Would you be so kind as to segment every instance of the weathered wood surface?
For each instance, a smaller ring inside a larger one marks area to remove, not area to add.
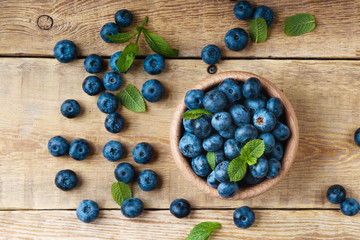
[[[95,53],[105,56],[109,56],[123,46],[105,43],[100,37],[99,33],[103,24],[114,21],[114,15],[117,10],[125,8],[131,10],[136,18],[133,25],[123,31],[131,31],[135,26],[139,25],[145,16],[149,16],[148,28],[161,36],[169,42],[172,47],[180,49],[180,57],[200,57],[201,49],[207,44],[217,44],[222,50],[224,57],[256,57],[266,58],[270,57],[287,58],[360,58],[360,20],[359,16],[360,1],[344,0],[340,1],[334,0],[324,1],[320,0],[302,1],[273,1],[267,0],[251,2],[257,5],[266,5],[272,8],[275,14],[275,20],[269,31],[269,36],[266,42],[259,44],[253,44],[249,41],[249,46],[241,52],[234,52],[227,49],[223,40],[226,32],[235,27],[241,27],[248,30],[248,21],[240,21],[235,18],[233,12],[234,2],[226,0],[184,0],[170,1],[164,0],[142,1],[119,1],[107,0],[99,1],[95,0],[79,1],[58,0],[54,1],[40,0],[23,0],[20,5],[18,0],[1,0],[0,5],[0,55],[23,56],[52,56],[52,50],[56,42],[63,39],[69,39],[74,41],[80,49],[80,54],[84,56]],[[288,37],[283,32],[283,23],[286,17],[300,13],[307,13],[312,14],[316,17],[317,27],[313,32],[299,37]],[[151,52],[141,40],[141,51],[144,56]],[[43,17],[39,19],[43,14],[52,18]]]
[[[127,150],[126,158],[120,161],[133,163],[138,172],[145,169],[154,169],[161,178],[161,185],[154,192],[142,192],[135,182],[132,186],[135,196],[143,200],[146,208],[166,209],[173,199],[181,197],[188,199],[195,208],[234,208],[246,204],[252,207],[265,208],[338,208],[326,201],[325,194],[328,187],[333,184],[339,183],[345,186],[350,196],[359,199],[360,180],[360,151],[353,141],[353,133],[358,127],[360,114],[356,107],[360,101],[358,91],[360,84],[358,77],[360,66],[358,61],[240,60],[229,60],[221,62],[218,66],[220,72],[235,70],[248,71],[263,76],[277,85],[286,95],[292,104],[298,117],[300,129],[300,147],[294,164],[286,178],[268,192],[254,199],[245,201],[228,201],[207,197],[189,184],[179,173],[171,156],[169,145],[169,125],[175,105],[188,89],[208,75],[206,71],[207,66],[199,60],[168,60],[166,70],[156,77],[163,83],[167,91],[164,99],[157,103],[147,103],[149,110],[145,113],[133,113],[123,108],[119,111],[124,116],[126,123],[125,130],[118,134],[109,134],[103,126],[106,115],[100,112],[96,105],[97,97],[90,97],[83,92],[81,86],[83,80],[87,75],[80,60],[67,64],[62,64],[53,59],[31,58],[0,58],[0,205],[0,209],[75,209],[82,199],[92,199],[98,202],[101,208],[118,208],[110,193],[110,186],[115,181],[113,170],[118,163],[108,162],[101,154],[102,147],[109,140],[120,140]],[[48,153],[47,146],[48,139],[56,135],[64,135],[69,141],[80,137],[91,141],[93,153],[88,159],[80,162],[67,157],[55,158]],[[77,172],[81,180],[81,184],[78,188],[68,192],[59,191],[53,183],[55,175],[60,169],[72,169]],[[149,165],[137,165],[131,158],[132,149],[139,141],[147,141],[154,146],[157,155]],[[128,73],[123,75],[124,84],[133,83],[140,89],[143,82],[151,78],[142,68],[142,61],[138,60]],[[62,102],[70,97],[78,100],[83,109],[82,115],[74,119],[65,119],[60,113],[59,108]]]
[[[313,210],[307,211],[275,210],[255,210],[256,221],[250,229],[240,229],[235,226],[232,219],[233,210],[194,210],[189,217],[184,219],[178,219],[172,216],[168,210],[152,211],[145,211],[141,217],[136,219],[125,219],[117,209],[109,211],[101,211],[98,219],[89,224],[80,222],[76,217],[75,211],[0,211],[0,239],[89,239],[124,239],[128,240],[157,239],[184,239],[195,225],[203,221],[217,221],[222,224],[222,228],[215,231],[211,236],[211,240],[250,239],[358,239],[360,232],[360,217],[345,217],[337,210]]]

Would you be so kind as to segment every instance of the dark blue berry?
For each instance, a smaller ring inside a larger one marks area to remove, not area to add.
[[[120,27],[116,24],[111,22],[104,24],[100,31],[100,35],[103,40],[108,43],[112,43],[112,41],[105,36],[111,36],[115,35],[119,33],[121,33]]]
[[[238,144],[236,140],[235,142],[235,139],[228,139],[224,144],[224,152],[226,157],[230,160],[232,160],[237,157],[240,156],[241,149]]]
[[[119,163],[115,169],[114,174],[117,181],[127,183],[132,182],[135,176],[135,171],[132,165],[128,163]]]
[[[253,125],[249,124],[244,124],[235,131],[235,140],[242,144],[246,144],[249,141],[257,138],[258,134],[258,132],[256,128]]]
[[[181,152],[184,156],[192,158],[197,156],[200,155],[203,149],[202,148],[202,141],[197,137],[193,134],[189,133],[186,133],[181,139],[179,143],[179,148]]]
[[[133,218],[137,217],[141,215],[144,209],[144,207],[143,203],[140,199],[136,198],[130,198],[126,200],[125,200],[122,205],[121,208],[121,212],[123,215],[124,216],[128,218]]]
[[[99,96],[97,103],[97,105],[100,111],[101,111],[108,114],[113,113],[117,110],[118,106],[118,101],[117,97],[113,94],[108,92],[105,92]]]
[[[235,104],[231,106],[229,111],[235,124],[240,127],[241,126],[244,124],[250,123],[251,121],[251,114],[249,110],[242,105],[238,104]]]
[[[71,99],[68,99],[63,102],[61,106],[61,112],[64,117],[69,118],[74,118],[79,115],[80,111],[80,107],[79,103],[75,100]]]
[[[123,128],[125,123],[124,119],[121,114],[117,113],[112,113],[108,115],[105,120],[105,127],[107,130],[108,131],[112,133],[119,133]]]
[[[265,180],[265,177],[261,178],[256,178],[249,172],[251,171],[248,171],[244,178],[245,182],[251,185],[255,185],[260,183]]]
[[[83,83],[82,87],[84,91],[84,92],[91,96],[97,95],[98,94],[103,90],[103,86],[102,82],[98,77],[94,76],[90,76],[86,77]]]
[[[60,40],[55,46],[53,50],[54,56],[59,62],[66,63],[73,61],[77,56],[78,55],[77,50],[75,45],[72,41],[68,40]]]
[[[273,158],[268,161],[269,168],[266,176],[268,179],[272,179],[277,177],[280,173],[282,168],[281,165],[281,163],[277,160]]]
[[[83,160],[89,156],[90,152],[90,146],[88,142],[86,140],[82,139],[76,139],[70,143],[69,151],[69,155],[74,159],[79,161],[82,160]]]
[[[144,142],[140,142],[142,143],[138,143],[134,148],[132,153],[134,161],[137,163],[142,164],[144,164],[149,163],[154,153],[153,147],[148,143]]]
[[[346,192],[345,188],[340,185],[334,185],[328,188],[326,196],[328,200],[328,201],[335,204],[339,204],[345,200],[346,196]]]
[[[104,157],[109,161],[113,162],[118,160],[121,159],[124,153],[124,149],[121,143],[117,141],[108,141],[103,148],[102,152]]]
[[[356,144],[356,145],[360,146],[360,128],[359,128],[355,131],[354,136],[354,140]]]
[[[233,216],[233,220],[236,226],[243,229],[250,228],[248,227],[252,226],[255,220],[255,215],[251,208],[247,207],[248,206],[244,206],[235,210]]]
[[[340,205],[340,209],[343,214],[348,216],[352,216],[356,215],[359,211],[359,202],[352,198],[346,198]]]
[[[236,18],[240,20],[246,20],[250,18],[253,12],[253,8],[251,4],[249,2],[245,1],[240,1],[234,6],[233,11]]]
[[[215,154],[215,161],[216,165],[217,165],[222,162],[226,160],[225,157],[224,151],[223,150],[219,150],[214,152]]]
[[[165,91],[163,86],[160,81],[159,81],[155,79],[152,79],[145,82],[142,87],[142,94],[145,99],[149,102],[156,102],[160,100],[163,96]]]
[[[99,213],[99,208],[96,202],[95,202],[91,200],[83,200],[79,205],[76,210],[76,212],[78,219],[86,223],[92,222],[93,221],[98,217]]]
[[[227,47],[231,50],[235,51],[239,51],[243,49],[247,46],[248,42],[248,35],[244,29],[240,28],[235,28],[228,31],[225,36],[225,43]]]
[[[146,72],[152,75],[156,75],[161,73],[164,70],[165,66],[165,62],[164,58],[161,55],[155,54],[151,55],[150,55],[145,58],[143,66]]]
[[[69,144],[66,139],[60,136],[56,136],[56,137],[51,138],[48,143],[48,149],[51,155],[55,156],[56,157],[63,156],[68,153],[69,149]]]
[[[275,114],[275,115],[278,119],[282,114],[283,110],[283,106],[280,100],[279,99],[274,97],[275,98],[270,98],[267,103],[266,108]]]
[[[273,22],[274,18],[274,14],[272,10],[268,7],[264,6],[260,6],[256,8],[253,15],[253,19],[259,18],[263,18],[266,22],[269,27]]]
[[[284,150],[282,144],[280,142],[276,142],[272,152],[269,155],[268,153],[268,157],[273,158],[274,158],[279,161],[281,161],[283,157],[284,153]]]
[[[207,183],[210,187],[215,188],[217,188],[220,183],[215,177],[215,173],[213,170],[207,177]]]
[[[261,178],[265,177],[268,172],[269,166],[268,160],[264,157],[260,157],[257,161],[257,163],[253,165],[249,166],[250,173],[256,178]]]
[[[72,189],[75,188],[78,182],[78,179],[76,173],[71,170],[61,170],[56,174],[55,181],[55,185],[60,189],[64,191],[67,191]]]
[[[230,127],[232,123],[232,119],[231,115],[227,112],[217,112],[219,113],[215,113],[211,120],[211,124],[214,129],[218,131],[223,131],[229,128]]]
[[[117,62],[119,57],[122,52],[123,51],[119,51],[115,53],[111,56],[110,61],[110,66],[113,71],[118,72],[120,71],[118,71]]]
[[[104,63],[102,58],[99,56],[95,54],[90,54],[84,61],[84,66],[86,71],[90,73],[97,73],[101,72],[104,67]]]
[[[217,151],[221,149],[223,145],[223,138],[218,134],[214,134],[209,137],[203,140],[203,141],[202,145],[204,150],[208,152],[213,152]]]
[[[189,133],[193,133],[194,131],[192,125],[194,121],[193,119],[187,119],[183,118],[183,124],[185,131]]]
[[[236,137],[235,136],[235,132],[237,128],[235,125],[231,125],[229,128],[223,131],[219,131],[219,135],[223,137],[224,138],[228,139]]]
[[[209,164],[208,163],[207,159],[205,155],[201,155],[192,159],[191,164],[192,168],[195,173],[196,174],[201,177],[206,177],[210,174],[212,170]]]
[[[273,135],[269,133],[264,133],[260,134],[258,138],[263,140],[265,145],[265,149],[264,153],[267,154],[273,151],[273,149],[275,146],[275,139]]]
[[[285,125],[279,122],[278,122],[272,132],[273,136],[279,141],[283,141],[287,140],[290,136],[290,132],[289,128]]]
[[[249,99],[246,99],[243,104],[250,112],[252,114],[253,114],[258,110],[262,109],[266,107],[266,101],[264,99],[258,98],[253,98]]]
[[[221,57],[221,50],[215,45],[214,45],[210,44],[212,45],[208,45],[202,49],[201,56],[203,61],[208,64],[214,64],[218,63]]]
[[[222,92],[218,90],[215,89],[210,91],[205,94],[203,100],[203,104],[206,110],[211,111],[209,112],[215,113],[223,111],[227,105],[227,100],[226,95]]]
[[[228,78],[224,80],[223,83],[218,86],[218,90],[222,91],[226,96],[230,104],[241,99],[242,97],[242,92],[241,87],[237,84],[236,80],[235,82],[232,78]]]
[[[126,27],[130,26],[133,20],[133,16],[132,16],[131,12],[125,9],[123,9],[118,11],[117,11],[115,15],[115,20],[116,24],[120,27]]]
[[[273,130],[275,128],[277,120],[276,119],[275,115],[270,111],[266,109],[259,109],[254,113],[253,120],[253,125],[261,132],[269,132]],[[273,131],[272,134],[274,135],[275,139],[276,137]]]
[[[191,209],[190,205],[188,201],[184,199],[177,199],[173,201],[170,206],[170,211],[172,215],[178,218],[183,218],[189,215],[191,211]]]
[[[261,89],[261,84],[260,80],[254,77],[250,77],[252,78],[247,79],[244,84],[242,90],[243,96],[246,98],[255,98],[259,96]]]
[[[211,118],[207,117],[209,115],[205,115],[205,116],[198,118],[195,120],[194,121],[192,127],[193,125],[194,135],[196,135],[198,138],[203,139],[209,137],[212,131],[212,127],[210,122],[211,120]]]
[[[199,90],[200,89],[196,89],[194,90],[190,90],[186,93],[185,97],[184,102],[187,108],[191,110],[194,109],[203,108],[203,99],[204,95],[203,91]]]
[[[154,171],[150,170],[145,170],[139,174],[137,178],[137,181],[140,188],[144,191],[151,191],[155,189],[158,184],[158,177],[156,173]]]
[[[237,192],[239,188],[237,182],[221,182],[218,187],[218,191],[219,195],[223,198],[229,198],[234,197]]]
[[[217,165],[214,171],[215,173],[215,177],[217,181],[222,182],[228,182],[230,179],[228,173],[228,169],[230,162],[231,161],[224,161]]]
[[[113,72],[109,72],[105,74],[103,78],[103,84],[106,89],[110,91],[115,91],[119,90],[122,84],[122,78],[119,73]]]

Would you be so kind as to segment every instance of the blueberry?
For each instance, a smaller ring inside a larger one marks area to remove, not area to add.
[[[220,182],[228,182],[230,179],[228,173],[228,169],[230,162],[231,161],[224,161],[217,165],[214,171],[216,180]]]
[[[358,128],[355,132],[354,136],[354,140],[356,144],[356,145],[360,146],[360,128]]]
[[[191,164],[192,168],[195,173],[196,174],[201,177],[206,177],[210,174],[212,170],[209,164],[208,163],[207,159],[205,155],[201,155],[192,159]]]
[[[236,18],[240,20],[246,20],[250,18],[253,12],[253,8],[251,4],[249,2],[245,1],[240,1],[234,6],[233,11]]]
[[[145,99],[149,102],[156,102],[160,100],[163,97],[164,93],[164,88],[160,81],[159,81],[155,79],[152,79],[145,82],[142,87],[142,94]]]
[[[101,112],[111,114],[109,113],[113,113],[117,110],[118,106],[118,101],[117,97],[113,94],[108,92],[104,92],[106,93],[101,94],[98,99],[97,104],[98,107]]]
[[[144,207],[143,203],[140,199],[136,198],[130,198],[126,200],[125,200],[122,205],[121,208],[121,212],[123,215],[124,216],[128,218],[133,218],[137,217],[141,215],[144,209]]]
[[[158,184],[158,177],[156,173],[154,171],[150,170],[145,170],[139,174],[137,178],[137,181],[140,188],[144,191],[151,191],[155,189]]]
[[[99,93],[103,90],[103,86],[102,82],[98,77],[94,76],[90,76],[86,77],[82,85],[84,92],[91,96],[97,95]]]
[[[99,56],[95,54],[90,54],[92,55],[87,56],[85,60],[84,61],[84,66],[86,71],[90,73],[97,73],[101,72],[104,67],[104,63],[102,58]]]
[[[63,102],[61,106],[61,112],[64,117],[69,118],[74,118],[79,115],[80,111],[80,107],[79,103],[75,100],[71,99],[68,99]]]
[[[113,162],[118,160],[122,158],[124,153],[124,149],[121,143],[117,141],[108,141],[103,148],[102,152],[104,157],[109,161]]]
[[[173,201],[170,206],[170,211],[172,215],[178,218],[183,218],[189,215],[191,211],[191,209],[190,205],[188,201],[184,199],[177,199]]]
[[[155,54],[151,55],[150,55],[145,58],[143,66],[146,72],[152,75],[156,75],[161,73],[164,70],[165,66],[165,62],[164,58],[161,55]]]
[[[77,56],[78,55],[77,50],[75,45],[72,41],[68,40],[60,40],[55,46],[53,50],[54,56],[59,62],[66,63],[73,61]]]
[[[117,34],[121,32],[121,31],[118,25],[114,23],[111,22],[104,24],[100,31],[100,35],[103,40],[108,43],[112,43],[112,41],[105,36],[112,36]]]
[[[193,119],[189,120],[191,119],[187,119],[183,118],[183,124],[185,131],[189,133],[193,133],[194,131],[192,125],[194,121]]]
[[[253,117],[253,125],[261,132],[269,132],[273,130],[275,128],[276,124],[276,118],[274,114],[270,111],[266,109],[260,109],[256,111]],[[276,138],[274,131],[273,134],[275,138]]]
[[[263,140],[265,145],[265,149],[264,153],[267,154],[273,151],[273,149],[275,146],[275,139],[273,135],[269,133],[263,133],[259,135],[259,139],[262,139]]]
[[[219,135],[223,137],[224,138],[231,139],[229,138],[234,138],[235,136],[235,132],[237,128],[235,125],[231,125],[229,128],[223,131],[219,131]]]
[[[269,168],[266,176],[268,179],[272,179],[277,177],[280,173],[282,168],[281,165],[281,163],[277,160],[273,158],[268,161]]]
[[[257,161],[257,163],[253,165],[249,166],[250,173],[256,178],[261,178],[265,177],[268,172],[269,166],[268,160],[264,157],[260,157]]]
[[[267,155],[271,158],[274,158],[279,161],[281,161],[283,157],[284,153],[284,150],[282,144],[280,142],[276,142],[272,152],[269,154]]]
[[[79,161],[82,160],[83,160],[89,156],[90,152],[90,146],[88,142],[86,140],[82,139],[76,139],[70,143],[69,151],[69,155],[74,159]]]
[[[343,214],[348,216],[352,216],[356,215],[359,211],[359,205],[358,201],[357,201],[352,198],[346,198],[340,205],[340,209]]]
[[[246,144],[249,141],[254,139],[258,136],[258,132],[254,126],[250,124],[244,124],[235,131],[235,140],[242,144]]]
[[[60,136],[56,136],[52,138],[51,138],[48,143],[48,149],[51,155],[55,156],[56,157],[63,156],[68,153],[69,149],[69,144],[66,139]]]
[[[266,22],[269,27],[273,22],[274,16],[273,11],[268,7],[264,6],[260,6],[256,8],[253,15],[253,19],[259,18],[263,18]]]
[[[186,93],[185,97],[184,102],[187,108],[191,110],[194,109],[203,108],[203,101],[204,95],[203,91],[199,90],[200,89],[196,89],[194,90],[190,90]]]
[[[279,122],[278,122],[272,132],[272,133],[275,138],[276,139],[280,141],[284,141],[288,139],[290,136],[290,132],[289,128],[285,125]]]
[[[225,43],[227,47],[231,50],[235,51],[239,51],[243,49],[247,46],[248,42],[248,35],[244,29],[240,28],[235,28],[228,31],[225,36]]]
[[[119,73],[113,72],[109,72],[105,74],[103,78],[103,84],[106,89],[110,91],[115,91],[119,90],[122,84],[122,78]]]
[[[216,165],[217,165],[222,162],[225,161],[225,155],[223,150],[219,150],[214,152],[215,154],[215,161]]]
[[[231,126],[232,122],[232,120],[231,115],[227,112],[217,112],[219,113],[215,113],[211,120],[211,124],[214,129],[218,131],[223,131],[227,129]]]
[[[218,90],[222,91],[226,96],[230,104],[241,99],[242,95],[242,91],[240,86],[231,78],[228,78],[224,80],[223,83],[218,86]]]
[[[221,50],[215,45],[214,45],[210,44],[212,45],[208,45],[202,49],[201,56],[203,61],[208,64],[214,64],[218,63],[221,57]]]
[[[127,183],[131,182],[134,179],[135,175],[135,171],[132,165],[128,163],[119,163],[115,169],[114,174],[117,181]]]
[[[250,99],[246,99],[243,104],[250,112],[252,114],[253,114],[258,110],[262,109],[266,107],[266,101],[260,98],[252,98]]]
[[[117,62],[119,57],[122,52],[123,51],[119,51],[115,53],[111,56],[110,61],[110,65],[111,69],[115,72],[119,72],[117,66]]]
[[[224,147],[224,152],[226,157],[230,160],[232,160],[237,157],[240,156],[241,149],[239,147],[237,142],[233,139],[229,139],[225,142]]]
[[[250,228],[248,227],[252,226],[255,220],[255,215],[252,209],[247,206],[244,206],[235,210],[233,216],[233,220],[236,226],[243,229]]]
[[[275,115],[278,119],[282,114],[283,110],[283,106],[281,102],[278,98],[274,97],[275,98],[270,98],[267,103],[266,108],[275,114]]]
[[[227,101],[226,96],[223,92],[220,91],[215,89],[210,91],[205,94],[203,100],[203,104],[206,110],[211,111],[209,112],[215,113],[223,111],[227,105]]]
[[[230,198],[234,196],[237,192],[239,188],[237,182],[221,182],[218,187],[218,191],[219,195],[223,198]]]
[[[205,115],[205,116],[195,119],[192,126],[193,126],[194,133],[198,138],[203,139],[209,137],[212,131],[212,128],[210,122],[211,119]]]
[[[336,204],[339,204],[345,200],[346,196],[346,192],[345,188],[340,185],[334,185],[328,188],[326,196],[329,202]]]
[[[55,181],[55,185],[60,189],[64,191],[67,191],[72,189],[75,188],[78,182],[78,179],[76,173],[71,170],[61,170],[56,174]]]
[[[142,143],[138,143],[133,150],[132,154],[135,162],[140,164],[144,164],[149,163],[154,153],[153,147],[148,143],[144,142],[140,142]]]
[[[207,177],[207,183],[210,187],[215,188],[217,188],[220,183],[215,177],[215,173],[213,170]]]
[[[259,96],[261,89],[261,84],[260,80],[254,77],[250,77],[252,78],[247,79],[244,84],[242,90],[243,96],[246,98],[255,98]]]
[[[112,133],[118,133],[123,129],[125,122],[124,124],[124,119],[121,114],[117,113],[112,113],[108,115],[105,120],[105,127],[107,130],[108,131]]]
[[[115,20],[116,24],[120,27],[126,27],[130,26],[133,20],[133,16],[132,16],[131,12],[125,9],[123,9],[118,11],[117,11],[115,15]]]
[[[78,219],[86,223],[92,222],[93,221],[98,217],[99,213],[99,208],[96,202],[95,202],[91,200],[83,200],[79,205],[76,210],[76,212]]]
[[[255,185],[260,183],[265,180],[265,177],[261,178],[256,178],[249,172],[251,171],[248,171],[244,178],[245,182],[251,185]]]
[[[221,149],[223,145],[223,138],[218,134],[214,134],[209,137],[203,140],[203,141],[202,145],[204,150],[208,152],[213,152],[217,151]]]
[[[231,106],[229,111],[232,118],[235,124],[240,127],[241,126],[244,124],[250,123],[251,121],[251,114],[249,110],[242,105],[238,104],[235,104]]]
[[[203,149],[202,148],[202,142],[199,138],[194,135],[190,133],[186,134],[181,138],[181,139],[179,143],[179,148],[181,152],[184,156],[192,158],[197,156],[200,155]]]

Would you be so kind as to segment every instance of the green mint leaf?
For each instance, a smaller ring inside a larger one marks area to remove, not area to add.
[[[120,73],[125,72],[130,68],[135,58],[136,53],[137,54],[140,54],[138,45],[133,43],[129,43],[122,52],[119,57],[117,62],[117,66]]]
[[[164,39],[161,38],[161,37],[150,32],[148,29],[144,28],[143,30],[145,37],[146,41],[152,50],[158,54],[168,57],[176,57],[179,55],[179,51],[175,49],[173,49],[166,43]]]
[[[262,18],[258,18],[250,20],[250,30],[249,30],[252,41],[256,43],[260,43],[265,41],[267,37],[267,25],[266,21]]]
[[[215,153],[213,152],[207,152],[206,159],[207,157],[207,162],[208,162],[212,170],[216,169],[215,168],[216,163],[215,158]]]
[[[122,182],[114,182],[111,187],[111,191],[113,198],[118,205],[121,206],[125,200],[130,198],[132,197],[132,193],[131,190],[128,185]]]
[[[265,145],[263,140],[259,139],[254,139],[245,144],[241,152],[240,158],[244,161],[248,163],[248,165],[253,165],[257,163],[257,159],[261,157],[263,154],[265,150]]]
[[[221,224],[217,222],[204,222],[197,224],[190,232],[190,233],[186,239],[187,240],[206,240],[210,237],[211,233],[220,228],[221,228]]]
[[[302,35],[311,31],[315,28],[316,24],[315,21],[315,17],[309,14],[297,14],[287,18],[284,23],[284,33],[289,36],[297,36]]]
[[[139,33],[137,32],[135,33],[119,33],[111,36],[109,35],[104,36],[112,41],[112,42],[117,43],[123,43],[127,42],[136,35]]]
[[[239,156],[231,161],[228,168],[228,173],[230,180],[230,181],[235,182],[239,181],[245,176],[247,169],[247,164],[246,160],[245,160]]]
[[[213,116],[213,113],[212,113],[208,111],[204,108],[200,108],[202,109],[194,109],[183,113],[182,117],[185,119],[188,119],[193,120],[203,116],[204,115],[209,115]]]
[[[131,84],[126,85],[126,89],[118,93],[117,96],[122,105],[126,108],[134,112],[144,112],[146,111],[146,107],[145,102],[142,96],[137,88],[133,85]]]

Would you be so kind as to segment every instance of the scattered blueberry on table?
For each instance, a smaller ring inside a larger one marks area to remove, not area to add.
[[[255,220],[255,215],[252,209],[247,206],[243,206],[235,210],[233,214],[233,220],[236,226],[240,228],[244,229],[248,228],[252,226]]]
[[[118,133],[123,129],[125,124],[125,120],[124,119],[120,113],[112,113],[108,115],[105,120],[105,124],[104,124],[107,131],[108,131],[111,133]]]
[[[327,192],[326,196],[329,202],[336,204],[339,204],[345,200],[346,196],[346,191],[344,187],[340,185],[334,185],[330,187],[329,188]]]
[[[182,218],[186,217],[190,214],[191,210],[191,207],[188,201],[184,199],[177,199],[173,201],[172,202],[170,206],[170,211],[172,215],[178,218]]]
[[[110,91],[115,91],[119,90],[122,84],[122,79],[121,75],[115,72],[109,72],[105,74],[103,78],[103,84],[105,88],[106,89]]]
[[[156,173],[154,171],[150,170],[144,170],[138,175],[137,180],[139,187],[144,191],[151,191],[155,189],[157,187],[158,183],[158,177]]]
[[[144,209],[144,207],[143,203],[140,199],[136,198],[130,198],[126,200],[125,200],[121,207],[121,212],[125,217],[129,218],[133,218],[137,217],[141,215]]]
[[[106,93],[101,94],[98,99],[97,104],[98,107],[101,112],[109,114],[116,112],[117,108],[118,110],[119,103],[117,97],[113,94],[108,92],[104,92]]]
[[[121,143],[117,141],[109,141],[104,145],[103,150],[102,152],[104,157],[108,160],[112,162],[117,161],[122,158],[124,153],[124,149]]]
[[[254,10],[253,19],[259,18],[263,18],[266,22],[269,27],[273,22],[274,18],[274,14],[272,10],[269,7],[265,6],[259,6]]]
[[[90,146],[88,142],[86,140],[82,139],[76,139],[70,143],[69,151],[69,155],[74,159],[80,161],[85,159],[89,156],[90,152]]]
[[[247,1],[241,1],[237,3],[236,3],[233,9],[233,12],[236,18],[240,20],[245,20],[249,19],[252,15],[254,10],[252,4]]]
[[[208,45],[202,49],[201,56],[203,61],[208,64],[215,64],[219,62],[221,58],[221,50],[215,45],[211,44],[209,45]]]
[[[98,217],[99,213],[99,208],[96,202],[95,202],[91,200],[83,200],[79,205],[76,210],[76,212],[78,219],[86,223],[89,223],[93,221]]]
[[[114,174],[116,179],[120,182],[129,183],[133,180],[135,176],[135,172],[134,168],[131,164],[127,163],[119,163],[115,169]]]
[[[53,51],[54,55],[54,56],[59,62],[66,63],[73,61],[77,56],[78,55],[76,46],[72,41],[68,40],[60,40],[55,46]]]
[[[79,103],[75,100],[71,99],[68,99],[63,102],[61,106],[61,112],[64,117],[69,118],[74,118],[78,116],[80,112],[80,107]]]
[[[92,55],[87,56],[84,61],[84,65],[85,69],[88,73],[92,73],[92,74],[101,72],[104,67],[104,63],[103,59],[99,56],[95,54],[90,54]]]
[[[340,209],[343,214],[349,216],[353,216],[357,214],[358,214],[359,210],[359,202],[352,198],[347,198],[342,202],[340,204]]]
[[[149,163],[152,158],[154,154],[154,150],[152,146],[149,143],[143,142],[139,143],[134,147],[132,154],[133,156],[133,158],[136,163],[143,164]]]
[[[240,28],[233,28],[226,33],[225,38],[225,45],[231,50],[235,51],[239,51],[243,49],[247,46],[248,42],[248,35],[244,29]]]
[[[155,75],[159,74],[164,70],[165,66],[165,60],[161,55],[157,54],[153,54],[146,57],[143,64],[145,71],[151,75]]]
[[[130,26],[133,21],[133,16],[130,11],[126,10],[127,9],[123,9],[118,11],[115,13],[115,20],[116,24],[120,27],[126,27]]]
[[[60,136],[56,136],[52,138],[51,138],[48,143],[48,149],[51,155],[55,156],[56,157],[63,156],[69,152],[69,144],[66,139]]]
[[[97,77],[95,76],[87,76],[83,82],[83,86],[82,84],[83,91],[87,94],[91,96],[97,95],[98,94],[104,89],[102,81]]]
[[[61,170],[56,174],[55,181],[55,186],[64,191],[67,191],[72,189],[75,188],[78,182],[78,180],[77,176],[75,172],[71,170]]]
[[[160,81],[159,81],[155,79],[152,79],[145,82],[142,87],[142,96],[149,102],[156,102],[160,100],[163,97],[165,89],[164,88]]]
[[[115,72],[119,72],[117,65],[117,61],[119,57],[122,52],[123,51],[119,51],[115,53],[111,56],[110,61],[110,65],[111,69]]]
[[[111,22],[104,24],[100,31],[100,35],[103,40],[108,43],[112,43],[112,41],[105,36],[111,36],[115,35],[119,33],[121,33],[120,27],[116,24]]]

